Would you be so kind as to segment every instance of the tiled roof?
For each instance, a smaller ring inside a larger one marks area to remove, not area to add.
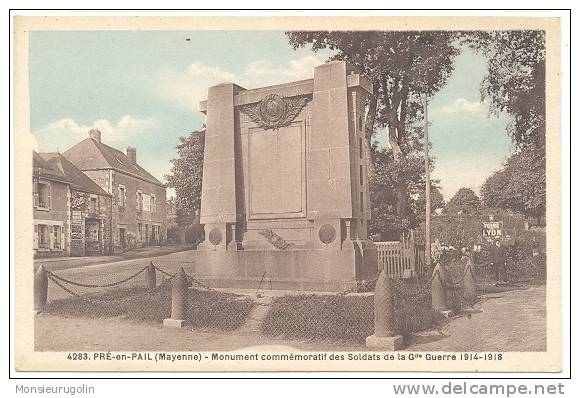
[[[138,164],[134,164],[127,155],[118,150],[91,138],[87,138],[69,149],[62,154],[81,170],[109,169],[110,168],[128,174],[157,185],[164,186],[164,184],[159,181]]]
[[[48,178],[53,177],[70,184],[73,189],[95,194],[108,196],[109,194],[68,160],[61,153],[42,153],[38,154],[34,151],[34,167],[39,167],[42,175],[46,175]]]
[[[44,159],[40,154],[33,150],[33,171],[34,175],[45,177],[50,179],[54,179],[60,181],[67,182],[63,173],[56,169]]]

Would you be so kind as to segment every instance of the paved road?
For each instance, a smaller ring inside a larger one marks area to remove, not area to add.
[[[192,273],[193,269],[193,265],[192,261],[195,250],[187,250],[150,258],[141,258],[94,265],[83,265],[75,268],[61,269],[53,269],[49,263],[48,269],[55,272],[55,274],[72,281],[87,284],[96,284],[101,285],[116,282],[127,278],[140,270],[151,262],[168,273],[176,273],[182,266],[187,273]],[[70,295],[49,280],[48,291],[48,300],[62,299]],[[141,274],[128,282],[123,284],[122,287],[127,287],[145,284],[145,275]],[[77,293],[81,294],[94,292],[94,289],[80,287],[78,286],[69,286]],[[158,273],[158,280],[163,279],[163,275]]]
[[[41,264],[47,269],[52,271],[75,268],[84,267],[94,265],[104,265],[136,259],[153,258],[167,255],[173,253],[191,250],[191,245],[169,245],[165,246],[156,246],[146,247],[129,251],[118,255],[110,256],[65,257],[44,258],[34,259],[34,271],[36,271]]]

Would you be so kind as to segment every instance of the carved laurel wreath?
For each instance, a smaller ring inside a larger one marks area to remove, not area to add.
[[[288,126],[297,116],[304,107],[311,99],[309,96],[283,97],[276,94],[270,94],[257,103],[245,105],[241,109],[242,112],[250,117],[250,119],[264,129],[271,129],[276,130],[282,127]]]
[[[280,236],[271,230],[265,229],[267,230],[260,231],[259,233],[265,237],[268,241],[271,244],[275,247],[281,250],[285,250],[294,246],[292,243],[287,242]]]

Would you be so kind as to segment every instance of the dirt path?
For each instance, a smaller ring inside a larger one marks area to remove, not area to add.
[[[545,351],[547,347],[546,316],[546,292],[544,286],[537,286],[524,290],[516,290],[500,293],[491,294],[475,306],[476,311],[469,316],[462,316],[454,319],[438,333],[430,333],[426,336],[413,338],[407,350],[429,351]]]
[[[338,342],[301,341],[267,337],[254,333],[221,333],[184,329],[164,329],[155,325],[136,323],[118,319],[93,319],[63,318],[42,313],[35,318],[35,348],[40,351],[69,351],[73,350],[94,351],[152,351],[156,350],[177,351],[213,351],[230,350],[259,345],[282,346],[289,349],[333,351],[359,351],[366,350],[365,346]],[[414,337],[409,343],[406,350],[419,351],[540,351],[546,350],[546,312],[544,287],[533,287],[528,289],[491,294],[474,308],[479,311],[467,316],[457,317],[441,330]]]
[[[63,318],[46,314],[36,315],[35,324],[35,351],[201,351],[227,351],[260,345],[276,346],[288,350],[308,350],[339,351],[344,350],[359,351],[362,346],[345,344],[341,342],[329,342],[289,340],[267,337],[256,333],[246,334],[237,331],[229,333],[217,333],[187,329],[164,329],[160,326],[131,322],[115,319],[95,319]]]

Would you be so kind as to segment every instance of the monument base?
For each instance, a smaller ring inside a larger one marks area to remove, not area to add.
[[[183,328],[185,324],[185,320],[179,320],[168,318],[167,318],[163,320],[163,327],[166,328]]]
[[[366,346],[369,348],[378,348],[382,349],[386,351],[394,351],[398,350],[402,347],[403,343],[403,339],[401,335],[397,335],[388,337],[380,337],[373,335],[366,337]]]
[[[356,287],[357,281],[374,279],[377,272],[377,262],[376,249],[372,245],[355,245],[351,248],[339,250],[327,249],[256,250],[196,250],[193,260],[193,274],[195,278],[211,287],[248,289],[314,291],[342,291]]]

